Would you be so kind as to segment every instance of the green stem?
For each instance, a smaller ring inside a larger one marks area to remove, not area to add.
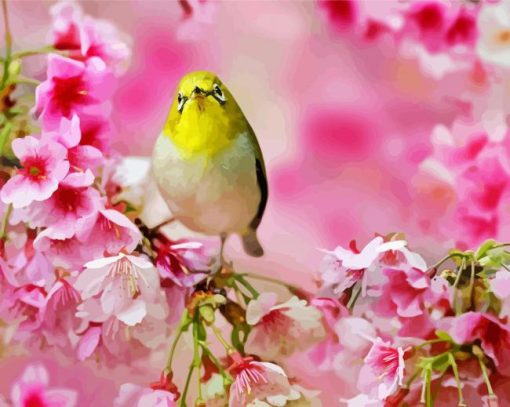
[[[255,274],[249,273],[243,273],[243,275],[249,278],[268,282],[283,286],[284,287],[291,292],[295,292],[299,288],[291,284],[286,283],[278,279],[262,275]]]
[[[3,151],[8,139],[13,126],[12,122],[7,121],[2,129],[1,128],[0,135],[0,156],[3,156]]]
[[[430,368],[426,370],[426,406],[428,407],[432,407],[431,387],[431,376],[432,372]]]
[[[218,369],[223,378],[232,382],[233,380],[232,376],[225,370],[219,361],[211,351],[204,343],[200,342],[200,346],[201,346],[203,351],[209,358]]]
[[[0,239],[5,239],[7,235],[7,227],[9,218],[13,208],[11,203],[9,204],[6,209],[5,213],[2,219],[2,221],[0,229]]]
[[[257,299],[259,295],[258,291],[245,279],[243,275],[239,274],[235,274],[234,277],[237,281],[247,289],[253,298],[253,299]]]
[[[351,311],[352,311],[359,296],[362,290],[360,285],[358,285],[355,289],[356,291],[352,293],[348,303],[347,306],[347,308]]]
[[[11,61],[12,47],[12,37],[10,29],[8,14],[7,5],[7,0],[2,0],[3,17],[5,30],[5,47],[6,49],[5,53],[4,66],[4,70],[0,88],[4,88],[8,80],[9,72],[9,66]]]
[[[488,390],[488,395],[490,396],[494,396],[494,392],[491,384],[489,378],[488,374],[487,369],[481,357],[478,357],[479,362],[482,372],[482,374]]]
[[[14,81],[12,82],[15,83],[22,84],[26,84],[30,85],[37,86],[41,83],[40,81],[32,78],[26,77],[22,75],[18,75]]]
[[[459,378],[458,368],[454,357],[452,353],[448,353],[448,355],[449,361],[453,371],[457,386],[458,390],[459,405],[463,405],[464,404],[464,400],[461,385],[460,376]]]
[[[21,51],[13,54],[12,56],[14,59],[18,59],[26,57],[38,55],[45,54],[57,51],[58,52],[53,46],[49,45],[44,47],[37,49]]]
[[[411,385],[414,380],[418,377],[421,372],[421,370],[417,370],[407,381],[405,385],[405,388],[410,388]]]
[[[196,404],[200,405],[203,401],[201,381],[200,374],[200,368],[202,363],[202,359],[199,352],[199,343],[198,326],[199,323],[196,317],[193,326],[193,365],[196,370],[197,368],[197,389],[198,399],[196,400]]]
[[[227,354],[231,354],[235,352],[234,348],[224,339],[222,334],[220,330],[214,325],[211,325],[211,329],[212,329],[214,334],[218,340],[226,350]]]
[[[189,367],[188,373],[182,395],[179,404],[180,407],[186,407],[186,399],[191,379],[191,377],[195,367],[194,362],[192,362]]]
[[[179,341],[184,331],[184,329],[189,323],[189,317],[188,312],[189,311],[185,310],[182,317],[180,322],[177,328],[176,335],[172,344],[165,369],[166,374],[172,372],[172,364],[176,348]]]
[[[414,346],[414,350],[418,350],[428,345],[438,343],[445,342],[449,342],[448,340],[437,338],[439,339],[434,339],[426,341],[418,345]]]

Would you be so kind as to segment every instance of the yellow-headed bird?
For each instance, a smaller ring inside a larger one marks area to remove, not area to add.
[[[174,217],[190,229],[208,235],[219,235],[222,241],[220,256],[223,265],[223,246],[228,235],[236,233],[241,236],[245,251],[250,255],[258,257],[263,255],[263,250],[257,238],[256,232],[264,213],[268,196],[268,188],[263,157],[256,137],[249,123],[231,93],[215,74],[205,71],[198,71],[187,74],[182,78],[164,128],[156,142],[152,160],[153,172],[158,186]]]

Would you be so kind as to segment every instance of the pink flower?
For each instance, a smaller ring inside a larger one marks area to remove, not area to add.
[[[318,297],[311,300],[310,304],[322,312],[323,324],[327,336],[310,351],[309,356],[315,365],[320,369],[331,369],[333,361],[336,355],[341,351],[342,347],[339,342],[338,336],[335,331],[335,326],[340,319],[349,315],[349,312],[338,300],[331,298]]]
[[[55,132],[48,132],[43,135],[43,139],[51,138],[52,140],[57,141],[66,147],[68,150],[67,158],[73,171],[84,171],[88,169],[94,169],[102,163],[103,156],[101,151],[90,145],[82,145],[81,139],[82,137],[80,129],[80,119],[74,114],[70,120],[63,118],[61,120],[59,130]]]
[[[510,273],[506,270],[502,269],[495,273],[494,278],[490,280],[490,284],[491,290],[495,295],[501,299],[507,299],[510,295]]]
[[[406,247],[407,242],[402,240],[385,242],[383,238],[379,236],[368,243],[360,252],[354,246],[349,250],[339,246],[332,252],[328,252],[321,269],[321,279],[325,286],[333,287],[335,295],[342,292],[361,281],[362,295],[379,293],[379,287],[383,280],[380,271],[383,265],[392,266],[408,270],[413,267],[425,271],[427,266],[420,255],[412,252]]]
[[[100,58],[94,57],[82,62],[52,54],[48,58],[47,79],[36,88],[36,104],[35,109],[41,120],[44,129],[49,130],[57,128],[62,117],[70,119],[74,114],[78,114],[87,107],[103,102],[111,95],[113,82],[105,64]]]
[[[229,407],[244,407],[255,401],[267,401],[271,405],[285,405],[288,400],[296,399],[300,397],[299,392],[293,390],[283,369],[276,364],[264,362],[258,362],[249,357],[243,358],[238,354],[233,355],[234,363],[229,369],[234,378],[234,382],[230,388],[230,392]]]
[[[11,310],[9,310],[13,318],[19,321],[19,324],[17,334],[23,339],[30,337],[33,333],[35,331],[39,329],[43,323],[46,310],[46,293],[43,288],[32,285],[26,285],[16,290],[13,296],[16,301]]]
[[[80,144],[82,146],[90,146],[99,150],[105,155],[109,153],[109,140],[111,137],[112,130],[106,118],[97,114],[93,114],[80,113],[80,131],[81,135]]]
[[[80,29],[79,22],[82,17],[82,10],[76,3],[68,1],[63,1],[57,3],[51,7],[50,12],[53,18],[53,23],[52,42],[55,48],[61,50],[80,50]]]
[[[46,369],[41,365],[31,365],[27,367],[22,376],[14,385],[11,391],[11,399],[15,407],[30,406],[53,407],[72,407],[76,405],[77,401],[77,394],[75,391],[61,388],[49,388],[49,378]]]
[[[400,347],[394,347],[378,338],[377,338],[365,359],[365,364],[361,370],[359,379],[358,386],[362,391],[371,396],[377,397],[379,400],[383,400],[396,391],[397,387],[402,385],[402,381],[404,376],[404,350]]]
[[[83,16],[82,10],[77,4],[69,2],[60,2],[52,7],[51,12],[53,19],[53,43],[56,49],[71,51],[72,58],[77,59],[88,59],[94,57],[99,57],[111,68],[119,73],[123,72],[126,66],[126,63],[130,56],[130,50],[126,43],[120,40],[118,31],[112,24],[107,21],[93,18],[89,16]]]
[[[100,201],[100,196],[98,191],[90,186],[94,181],[94,176],[89,169],[84,173],[70,173],[61,181],[58,188],[49,199],[34,205],[33,210],[34,224],[41,225],[50,226],[53,230],[61,232],[63,237],[70,237],[75,234],[79,226],[78,221],[95,213],[99,209]]]
[[[123,249],[129,252],[133,251],[141,240],[141,234],[138,228],[124,215],[116,210],[103,208],[88,217],[81,220],[81,224],[76,237],[86,245],[90,258],[96,258],[106,254],[116,254]]]
[[[154,389],[150,387],[145,387],[130,383],[126,383],[121,385],[119,394],[115,400],[113,405],[116,407],[135,407],[133,406],[142,407],[146,406],[161,407],[176,407],[177,405],[176,401],[178,396],[170,391],[158,389]]]
[[[205,242],[181,240],[175,242],[168,239],[164,236],[158,236],[157,241],[157,250],[156,265],[161,277],[169,279],[175,284],[180,287],[191,287],[204,279],[207,271],[211,268],[211,262],[216,252],[215,247]]]
[[[443,299],[448,303],[447,292],[440,292],[436,293],[432,288],[430,279],[427,274],[422,271],[413,268],[407,272],[395,269],[387,268],[382,271],[388,278],[388,282],[383,286],[381,295],[377,303],[374,307],[374,310],[377,315],[392,318],[396,316],[403,325],[402,329],[398,332],[401,336],[426,337],[435,330],[435,325],[428,316],[429,308],[436,304]]]
[[[271,293],[263,293],[256,299],[249,302],[246,312],[246,320],[252,327],[246,345],[246,349],[248,353],[256,354],[267,360],[273,360],[288,356],[298,350],[303,351],[319,341],[326,335],[322,323],[322,315],[319,310],[294,296],[286,302],[278,304],[277,294]]]
[[[88,256],[87,247],[74,236],[70,237],[66,237],[69,233],[49,227],[38,234],[34,242],[34,248],[44,253],[47,257],[51,259],[54,265],[66,268],[75,269],[80,269],[85,261],[91,258]]]
[[[74,287],[81,293],[82,299],[86,300],[100,294],[100,303],[102,312],[106,315],[113,315],[126,324],[132,326],[141,322],[147,314],[147,305],[154,302],[158,296],[160,287],[159,277],[152,263],[142,257],[137,257],[121,253],[116,256],[98,259],[85,264],[85,269],[78,277]]]
[[[12,203],[14,208],[20,208],[25,207],[36,201],[43,201],[49,198],[57,188],[59,183],[66,175],[69,169],[69,164],[66,158],[66,149],[59,144],[51,141],[42,141],[31,136],[27,136],[21,139],[15,139],[12,143],[12,147],[14,154],[18,157],[23,168],[4,185],[1,191],[1,197],[3,202],[8,203]]]
[[[486,355],[490,357],[494,362],[499,372],[504,375],[510,375],[510,328],[493,315],[476,312],[469,312],[455,318],[451,321],[451,326],[449,333],[455,342],[461,344],[468,344],[479,340],[482,348]]]

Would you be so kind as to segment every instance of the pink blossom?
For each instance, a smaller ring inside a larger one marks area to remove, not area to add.
[[[13,306],[9,311],[13,319],[19,321],[18,331],[17,334],[23,339],[30,336],[35,331],[39,329],[43,323],[46,310],[46,293],[43,288],[32,285],[26,285],[16,290],[13,295],[15,302]]]
[[[413,267],[423,271],[426,271],[426,265],[424,260],[416,253],[411,252],[406,246],[407,242],[402,240],[385,242],[383,238],[379,236],[370,241],[361,251],[357,251],[353,246],[349,250],[339,246],[332,252],[328,252],[321,269],[321,279],[325,285],[333,287],[335,293],[340,293],[353,286],[359,281],[361,281],[362,295],[377,293],[380,285],[383,281],[380,271],[383,265],[394,266],[407,270]]]
[[[310,304],[322,312],[323,324],[325,330],[326,336],[323,340],[313,347],[309,354],[310,358],[319,369],[332,369],[332,364],[335,357],[341,350],[342,346],[340,345],[338,336],[335,331],[335,325],[340,319],[349,315],[349,312],[338,300],[331,298],[318,297],[311,300]]]
[[[88,217],[81,220],[80,228],[77,232],[78,239],[86,245],[90,258],[98,258],[106,253],[111,255],[116,254],[123,249],[129,252],[133,251],[139,243],[142,237],[138,228],[124,215],[117,210],[101,208]]]
[[[81,41],[80,36],[80,29],[79,22],[82,17],[82,10],[76,3],[69,1],[62,1],[55,4],[51,7],[50,12],[53,18],[53,23],[52,42],[55,48],[61,50],[79,50]]]
[[[85,269],[78,277],[74,287],[81,293],[83,301],[100,294],[100,303],[102,312],[106,315],[114,315],[121,321],[131,326],[141,322],[147,313],[147,305],[155,301],[158,296],[160,286],[158,274],[152,263],[142,257],[137,257],[121,253],[117,256],[101,258],[84,264]]]
[[[404,374],[404,350],[400,347],[395,347],[377,338],[365,359],[365,364],[361,370],[359,379],[358,386],[362,391],[371,396],[377,397],[379,400],[383,400],[396,391],[397,387],[402,385]]]
[[[389,318],[398,317],[399,321],[403,323],[403,327],[398,333],[403,336],[426,337],[435,330],[434,322],[428,317],[428,312],[429,308],[437,303],[442,299],[448,300],[445,296],[446,293],[436,293],[432,288],[430,279],[427,274],[422,271],[415,269],[411,269],[407,273],[396,269],[387,268],[382,271],[388,278],[388,282],[383,286],[381,295],[377,303],[374,307],[375,313],[380,316],[384,316]]]
[[[159,236],[157,240],[158,251],[157,249],[156,265],[161,277],[170,279],[173,283],[180,287],[191,287],[205,278],[207,271],[211,269],[211,263],[216,251],[214,246],[206,242],[181,240],[174,242],[163,236]]]
[[[78,61],[50,53],[48,58],[47,79],[36,88],[36,104],[35,109],[41,120],[44,129],[50,130],[58,128],[62,117],[70,119],[74,114],[78,114],[86,108],[104,102],[112,93],[112,80],[105,64],[100,58],[94,57],[89,59],[85,62]]]
[[[510,375],[510,330],[508,326],[493,315],[476,312],[468,312],[451,320],[451,325],[449,332],[455,342],[461,344],[468,344],[479,340],[482,348],[486,355],[490,357],[494,362],[499,372],[504,375]]]
[[[54,265],[66,268],[75,269],[81,269],[83,263],[89,259],[86,246],[84,246],[82,242],[78,240],[76,236],[66,237],[69,233],[69,231],[63,231],[50,227],[49,227],[38,234],[34,242],[34,248],[42,252],[50,259],[51,259]]]
[[[105,155],[109,153],[109,140],[112,136],[112,130],[109,123],[106,118],[98,114],[94,114],[80,113],[80,131],[81,135],[80,144],[82,146],[90,146],[95,148],[100,151]]]
[[[153,389],[149,387],[145,387],[130,383],[126,383],[121,385],[119,394],[115,400],[113,405],[116,407],[142,407],[146,406],[163,407],[176,407],[177,395],[167,390]]]
[[[72,170],[81,172],[89,169],[93,170],[102,163],[103,156],[101,151],[90,145],[82,145],[81,141],[82,137],[80,129],[80,119],[74,114],[71,119],[62,118],[58,131],[52,132],[47,132],[43,134],[43,139],[51,138],[52,140],[60,142],[63,145],[68,149],[67,157]]]
[[[28,406],[55,407],[72,407],[76,405],[77,401],[77,393],[72,390],[61,388],[53,388],[49,387],[49,378],[48,373],[42,365],[31,365],[27,367],[22,376],[13,386],[11,392],[11,399],[15,407]]]
[[[510,295],[510,273],[506,270],[502,269],[495,273],[494,278],[490,280],[490,284],[491,290],[495,295],[501,299],[507,299]]]
[[[3,202],[8,203],[12,203],[14,208],[20,208],[25,207],[35,201],[43,201],[49,198],[57,188],[59,183],[66,175],[69,169],[69,164],[66,158],[66,149],[57,143],[49,141],[42,141],[31,136],[27,136],[21,139],[15,139],[12,143],[12,148],[15,155],[19,158],[22,169],[17,172],[3,187],[1,191],[1,197]]]
[[[288,356],[298,350],[303,351],[319,341],[326,335],[322,323],[322,316],[319,310],[294,296],[286,302],[278,304],[278,296],[273,293],[263,293],[256,299],[249,302],[246,312],[246,320],[252,327],[246,345],[246,349],[248,353],[256,354],[268,360],[273,360]]]
[[[120,39],[119,33],[115,26],[107,21],[93,18],[83,14],[82,9],[77,4],[72,2],[63,1],[52,6],[51,12],[53,19],[53,43],[56,49],[71,51],[71,57],[78,60],[85,60],[94,57],[99,57],[112,69],[118,73],[124,72],[130,55],[130,50],[126,43]]]
[[[299,393],[293,390],[283,369],[278,365],[271,363],[254,361],[251,357],[243,358],[239,355],[233,355],[234,363],[229,369],[234,378],[234,382],[230,388],[230,392],[229,407],[244,407],[257,400],[266,401],[271,405],[285,405],[288,400],[296,399],[300,397]]]
[[[61,232],[63,237],[70,237],[75,234],[79,226],[78,221],[83,218],[93,215],[99,209],[100,201],[100,196],[98,191],[90,186],[94,181],[94,176],[90,170],[83,173],[70,173],[60,182],[58,188],[48,200],[33,205],[33,216],[35,224],[49,226],[55,231]]]

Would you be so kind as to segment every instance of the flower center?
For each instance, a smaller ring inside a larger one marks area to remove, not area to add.
[[[90,97],[83,81],[81,77],[73,77],[71,78],[53,78],[53,82],[54,86],[53,91],[54,101],[61,111],[62,114],[66,117],[70,117],[72,111],[75,105],[86,104],[90,101]]]
[[[497,37],[497,41],[501,44],[508,44],[510,41],[510,30],[508,29],[500,32]]]
[[[24,169],[25,176],[29,178],[33,181],[38,182],[46,179],[46,161],[40,157],[34,156],[35,157],[30,157],[25,160],[22,164]]]

